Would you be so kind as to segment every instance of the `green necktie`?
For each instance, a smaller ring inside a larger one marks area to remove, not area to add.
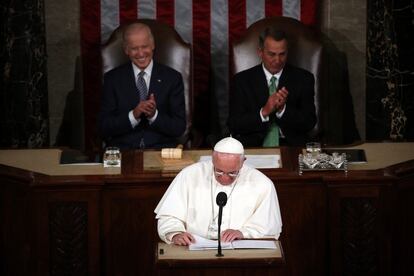
[[[269,128],[263,143],[263,147],[274,147],[279,145],[279,129],[275,122],[272,122]],[[277,84],[276,85],[277,79],[277,78],[273,76],[272,76],[270,80],[269,91],[269,95],[271,95],[276,92]]]

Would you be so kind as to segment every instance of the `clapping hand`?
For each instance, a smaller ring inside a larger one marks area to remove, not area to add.
[[[269,116],[272,113],[276,111],[281,111],[284,107],[286,103],[288,95],[288,90],[284,87],[280,89],[275,93],[269,96],[267,101],[265,105],[262,110],[262,115],[265,117]]]
[[[133,111],[134,117],[138,119],[142,114],[149,118],[153,117],[155,115],[156,107],[156,103],[155,99],[154,94],[150,94],[149,98],[147,100],[141,101],[138,104],[134,109]]]

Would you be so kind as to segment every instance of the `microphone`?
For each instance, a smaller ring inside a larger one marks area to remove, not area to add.
[[[216,198],[216,202],[219,207],[218,222],[218,251],[216,255],[217,257],[221,257],[225,255],[222,254],[221,247],[221,230],[222,214],[222,210],[225,205],[226,205],[227,201],[227,196],[225,192],[219,192]]]

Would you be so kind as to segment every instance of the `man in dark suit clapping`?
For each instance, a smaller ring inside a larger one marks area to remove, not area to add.
[[[288,48],[288,42],[285,32],[271,28],[266,28],[260,36],[258,53],[263,63],[234,75],[232,87],[234,89],[230,99],[229,127],[231,134],[245,146],[249,147],[271,147],[281,145],[303,145],[307,139],[307,133],[316,125],[316,114],[314,100],[314,76],[308,71],[287,64]]]
[[[123,35],[124,51],[131,61],[105,73],[104,78],[102,101],[99,119],[100,130],[105,141],[108,146],[117,146],[122,149],[133,148],[151,148],[174,147],[178,144],[177,139],[184,133],[186,126],[184,87],[182,77],[180,73],[170,67],[154,62],[153,57],[155,46],[154,39],[150,29],[147,25],[140,23],[133,23],[125,28]]]

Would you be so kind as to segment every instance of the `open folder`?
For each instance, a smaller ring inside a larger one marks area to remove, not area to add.
[[[277,249],[275,240],[235,240],[232,242],[226,243],[222,242],[221,245],[222,249]],[[218,245],[218,240],[211,240],[192,234],[195,239],[195,243],[189,244],[189,250],[213,250],[217,249]]]

